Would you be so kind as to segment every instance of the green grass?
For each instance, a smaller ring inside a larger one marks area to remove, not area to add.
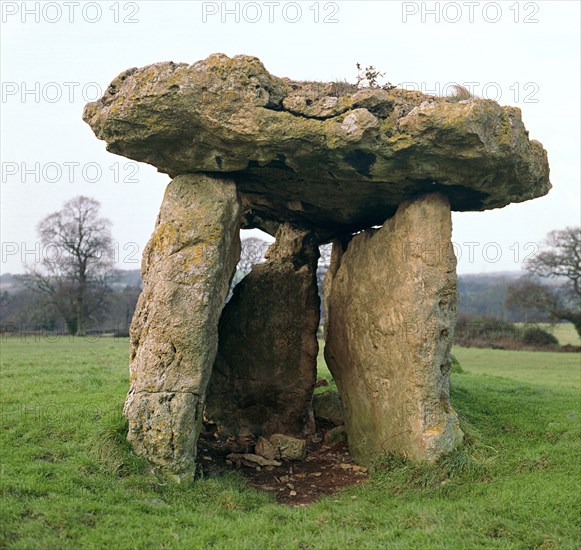
[[[328,368],[324,358],[324,340],[319,340],[319,351],[317,361],[317,379],[326,379],[330,385],[316,388],[314,393],[321,393],[326,391],[333,390],[337,391],[337,387],[332,375]]]
[[[125,423],[120,413],[128,382],[128,340],[103,339],[86,341],[61,338],[51,342],[8,338],[1,343],[0,548],[38,549],[99,548],[311,548],[578,548],[580,520],[578,355],[561,353],[527,353],[487,350],[454,350],[467,373],[453,375],[453,404],[460,414],[468,445],[433,466],[415,466],[390,457],[377,466],[368,482],[305,508],[290,508],[276,504],[270,496],[251,489],[237,473],[197,481],[193,486],[167,485],[149,473],[146,463],[132,455],[124,440]]]
[[[560,345],[570,345],[581,346],[581,339],[574,326],[572,323],[561,323],[553,325],[545,324],[541,324],[541,328],[553,334],[559,341]]]
[[[480,375],[483,380],[490,381],[498,377],[554,389],[568,388],[577,390],[581,389],[581,355],[577,353],[561,353],[493,350],[489,349],[454,347],[454,353],[463,367],[472,373]]]

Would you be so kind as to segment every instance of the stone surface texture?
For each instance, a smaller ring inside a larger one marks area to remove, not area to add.
[[[345,420],[343,406],[338,392],[333,390],[330,390],[317,394],[313,398],[313,410],[315,419],[323,420],[335,425],[336,426],[340,426],[344,424]]]
[[[307,455],[307,444],[306,440],[289,436],[285,434],[274,434],[269,437],[269,441],[277,451],[276,458],[280,458],[282,460],[304,460]]]
[[[266,459],[271,460],[279,459],[284,460],[303,460],[307,455],[307,443],[305,439],[297,438],[283,434],[273,434],[267,437],[262,436],[258,438],[255,449],[256,454],[260,455]]]
[[[273,460],[277,457],[278,453],[278,449],[269,441],[269,439],[263,436],[260,436],[257,441],[255,448],[255,453],[267,459]]]
[[[359,463],[368,464],[375,458],[391,452],[419,460],[433,460],[454,448],[462,439],[457,417],[449,402],[450,352],[457,310],[456,262],[451,243],[451,215],[447,197],[434,193],[401,204],[395,216],[387,221],[381,229],[367,231],[353,237],[346,247],[336,241],[326,290],[327,316],[325,357],[337,384],[344,408],[350,451]]]
[[[243,225],[273,231],[277,222],[293,222],[317,230],[322,240],[379,225],[393,214],[401,202],[421,193],[437,191],[447,194],[454,210],[485,210],[542,196],[550,190],[547,155],[539,141],[530,140],[518,108],[499,105],[491,100],[473,98],[461,101],[398,89],[361,89],[345,83],[300,82],[271,75],[256,56],[214,54],[193,64],[165,62],[125,71],[112,82],[102,99],[85,106],[84,119],[111,152],[151,164],[171,176],[193,172],[228,173],[236,180],[245,210]]]
[[[149,458],[152,462],[178,479],[193,475],[197,441],[204,407],[204,397],[217,349],[219,318],[240,253],[239,225],[240,221],[240,205],[235,184],[231,181],[199,174],[176,177],[167,188],[154,232],[144,252],[142,264],[143,288],[131,326],[131,386],[126,400],[124,412],[129,422],[128,438],[136,452]]]
[[[251,272],[234,288],[233,296],[225,307],[219,326],[219,348],[207,394],[207,417],[217,423],[221,434],[234,435],[246,430],[256,436],[278,433],[300,436],[313,430],[312,399],[315,381],[318,349],[317,331],[319,324],[320,303],[316,280],[316,271],[319,252],[312,233],[283,224],[278,231],[275,243],[267,250],[265,262],[255,265]]]
[[[335,427],[330,430],[326,431],[323,438],[325,445],[333,446],[347,441],[347,434],[345,426],[341,425]]]

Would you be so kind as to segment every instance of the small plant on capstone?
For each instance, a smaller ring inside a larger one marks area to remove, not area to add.
[[[450,102],[457,102],[474,98],[473,94],[465,87],[456,83],[453,87],[453,93],[445,98]]]
[[[386,90],[390,90],[396,87],[389,82],[380,86],[377,79],[383,78],[386,73],[382,72],[371,65],[364,69],[359,62],[356,66],[358,72],[356,80],[356,88],[369,88],[376,89],[380,88]]]
[[[351,94],[356,91],[358,87],[356,84],[350,83],[345,80],[338,80],[331,83],[329,89],[329,95],[337,97],[346,96]]]

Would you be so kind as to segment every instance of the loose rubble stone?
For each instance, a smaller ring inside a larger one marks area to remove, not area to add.
[[[333,446],[343,442],[347,441],[347,433],[344,426],[338,426],[334,428],[325,432],[324,438],[324,442],[326,445]]]
[[[233,461],[241,461],[246,463],[251,463],[250,467],[261,466],[280,466],[283,464],[275,460],[269,460],[263,457],[256,454],[248,453],[241,454],[235,453],[230,453],[226,458]]]
[[[317,394],[313,398],[313,411],[316,419],[324,420],[333,424],[336,426],[341,426],[345,423],[344,411],[338,391],[331,390]]]
[[[270,442],[277,450],[277,458],[279,457],[283,460],[303,460],[306,458],[307,452],[306,440],[292,437],[281,434],[274,434],[269,437]]]
[[[268,459],[273,460],[275,459],[278,453],[278,449],[266,438],[261,436],[258,440],[256,446],[255,450],[256,454],[260,455]]]

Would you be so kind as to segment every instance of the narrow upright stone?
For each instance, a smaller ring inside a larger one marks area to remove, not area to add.
[[[379,229],[366,231],[355,236],[346,247],[337,240],[326,284],[327,319],[325,357],[336,382],[344,405],[350,450],[356,460],[364,464],[390,452],[418,460],[432,460],[454,448],[462,439],[457,417],[449,402],[450,351],[457,309],[456,261],[451,243],[451,217],[448,199],[436,193],[401,203],[396,214]]]
[[[256,436],[280,433],[301,436],[313,429],[312,400],[315,381],[318,349],[317,332],[320,312],[316,278],[318,247],[311,233],[282,224],[276,236],[276,241],[266,253],[267,261],[257,265],[235,288],[232,298],[226,306],[219,326],[219,349],[208,391],[207,416],[217,422],[222,432],[227,434],[250,433]]]
[[[234,182],[202,175],[184,175],[175,178],[166,190],[155,230],[144,252],[142,264],[143,288],[131,326],[131,386],[126,400],[124,412],[129,422],[128,439],[136,452],[179,480],[186,480],[194,474],[196,446],[203,414],[205,392],[217,350],[217,327],[232,276],[240,254],[240,205]]]

